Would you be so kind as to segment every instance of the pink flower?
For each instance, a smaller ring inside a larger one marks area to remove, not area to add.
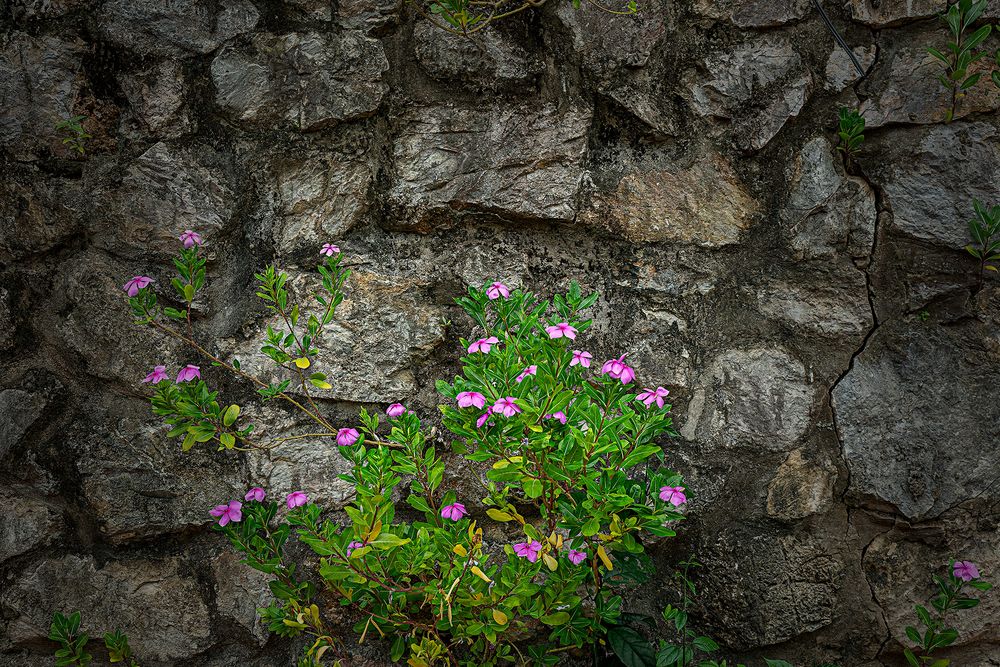
[[[606,374],[615,379],[619,379],[624,384],[629,384],[635,377],[634,369],[627,364],[624,360],[626,355],[623,354],[620,358],[606,361],[602,367],[602,373]]]
[[[190,248],[195,245],[201,245],[203,241],[199,234],[191,230],[186,230],[180,234],[179,239],[183,244],[185,248]]]
[[[470,392],[466,391],[460,393],[456,396],[459,407],[463,408],[468,407],[484,408],[486,399],[483,394],[476,392]]]
[[[533,563],[537,561],[538,555],[542,548],[542,545],[538,542],[534,540],[530,540],[529,542],[519,543],[513,545],[514,552],[518,557],[525,558]]]
[[[592,356],[588,351],[573,350],[573,356],[569,366],[581,365],[584,368],[589,368],[591,362]]]
[[[641,393],[637,395],[636,399],[643,402],[648,408],[655,402],[659,408],[663,408],[664,404],[664,398],[668,395],[670,391],[661,386],[659,386],[655,390],[646,388]]]
[[[533,376],[537,374],[537,365],[529,365],[517,376],[516,381],[518,383],[522,382],[525,379],[530,375]]]
[[[362,548],[365,545],[359,541],[351,541],[348,545],[346,549],[346,554],[349,558],[353,550]]]
[[[668,502],[676,507],[678,507],[686,502],[687,498],[684,492],[684,487],[679,487],[664,486],[661,487],[659,496],[662,501]]]
[[[340,253],[339,247],[331,243],[327,243],[322,246],[320,253],[322,255],[328,256],[332,256],[335,254]]]
[[[493,414],[493,408],[489,407],[477,420],[476,424],[477,428],[482,428],[484,424],[488,421]]]
[[[580,551],[574,549],[570,549],[568,553],[568,558],[573,565],[578,565],[585,560],[586,560],[587,556],[586,552]]]
[[[494,300],[501,297],[506,298],[510,296],[509,288],[501,282],[495,282],[487,288],[486,293],[490,300]]]
[[[290,510],[308,503],[308,495],[301,491],[290,492],[286,498],[286,505]]]
[[[219,526],[225,526],[231,522],[239,522],[242,518],[242,514],[241,510],[242,506],[241,502],[234,500],[225,505],[218,505],[209,511],[210,515],[217,518]]]
[[[514,397],[508,396],[497,400],[492,408],[493,412],[496,413],[501,414],[506,417],[511,417],[523,410],[516,404]]]
[[[566,322],[562,322],[552,326],[546,327],[546,331],[551,339],[555,339],[565,337],[571,339],[575,339],[577,332],[577,330]]]
[[[386,412],[387,416],[394,418],[398,417],[404,414],[406,411],[405,407],[399,403],[395,403],[388,406]]]
[[[176,379],[177,384],[194,380],[195,379],[200,379],[200,368],[197,366],[189,364],[180,370]]]
[[[245,495],[245,500],[249,502],[250,501],[262,502],[266,496],[266,492],[260,487],[254,487],[249,490]]]
[[[499,342],[497,338],[492,336],[488,338],[479,339],[471,344],[468,349],[469,353],[481,352],[482,353],[489,353],[493,345]]]
[[[145,276],[136,276],[124,284],[123,288],[127,293],[129,297],[135,297],[141,289],[146,287],[154,281],[150,278]]]
[[[351,428],[342,428],[337,431],[336,441],[338,446],[350,446],[356,443],[360,436],[359,432],[355,429]]]
[[[468,513],[464,505],[464,504],[458,502],[442,507],[440,514],[443,518],[450,519],[454,521],[458,521]]]
[[[967,582],[980,578],[980,573],[977,566],[972,561],[956,561],[953,566],[953,575],[957,578]]]
[[[141,381],[144,383],[151,383],[156,384],[163,380],[168,379],[168,375],[165,371],[165,366],[156,366],[152,372],[146,376],[144,380]]]
[[[544,415],[544,419],[554,419],[558,421],[564,425],[567,423],[567,417],[564,412],[560,411],[558,412]]]

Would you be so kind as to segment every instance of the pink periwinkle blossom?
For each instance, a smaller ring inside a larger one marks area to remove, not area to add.
[[[509,396],[498,399],[492,407],[494,413],[498,413],[506,417],[511,417],[523,411],[516,403],[514,397]]]
[[[286,504],[289,509],[293,509],[305,505],[308,501],[308,497],[303,491],[293,491],[286,498]]]
[[[584,368],[588,368],[591,364],[592,356],[588,351],[574,350],[570,366],[580,365]]]
[[[389,406],[386,411],[387,416],[394,418],[398,417],[402,415],[406,412],[406,408],[402,404],[398,403],[394,403]]]
[[[645,388],[641,393],[637,395],[636,399],[643,402],[648,408],[655,402],[659,408],[663,408],[664,404],[664,400],[669,394],[670,391],[661,386],[654,389]]]
[[[177,384],[190,381],[201,378],[200,373],[200,367],[189,364],[180,370],[176,379]]]
[[[143,383],[149,383],[156,384],[164,380],[168,379],[168,375],[165,370],[165,366],[160,365],[155,367],[153,371],[142,380]]]
[[[953,573],[955,577],[966,582],[971,581],[980,577],[980,573],[976,564],[970,561],[956,561],[953,566]]]
[[[458,521],[468,513],[464,505],[464,504],[456,502],[452,504],[442,507],[440,514],[444,518],[454,521]]]
[[[515,382],[520,383],[529,376],[533,376],[537,374],[537,365],[528,365],[517,377]]]
[[[607,360],[602,367],[602,373],[619,380],[624,384],[628,384],[634,380],[635,374],[634,369],[627,364],[624,360],[626,355],[623,355],[617,359]]]
[[[340,248],[336,245],[329,243],[327,243],[322,246],[320,253],[321,255],[330,256],[340,253]]]
[[[185,248],[190,248],[196,245],[201,245],[203,242],[202,237],[196,232],[192,230],[186,230],[180,234],[179,239],[183,244]]]
[[[495,282],[487,288],[486,293],[490,300],[495,300],[502,297],[507,299],[510,295],[509,288],[501,282]]]
[[[141,289],[146,287],[154,281],[146,276],[135,276],[123,285],[123,288],[127,293],[129,297],[135,297]]]
[[[460,393],[456,396],[459,407],[463,408],[468,407],[484,408],[486,399],[482,393],[465,391]]]
[[[360,436],[359,432],[355,429],[351,428],[342,428],[337,431],[336,442],[338,446],[351,446],[356,443]]]
[[[684,487],[679,487],[664,486],[661,487],[659,496],[662,501],[667,502],[677,507],[683,505],[687,500],[686,496],[684,492]]]
[[[587,559],[587,552],[579,551],[574,549],[570,549],[568,553],[568,557],[569,561],[575,565],[578,565],[582,562]]]
[[[551,340],[564,337],[572,340],[576,338],[577,330],[566,322],[562,322],[545,328]]]
[[[537,561],[538,555],[542,548],[542,546],[538,541],[530,540],[531,541],[514,544],[513,547],[515,554],[519,557],[524,558],[533,563]]]
[[[477,420],[476,424],[477,428],[481,428],[487,423],[494,412],[493,408],[489,407]]]
[[[485,354],[490,352],[493,345],[498,343],[500,341],[495,337],[491,337],[479,339],[472,343],[468,348],[468,353],[473,353],[480,352]]]
[[[363,543],[359,541],[352,541],[347,545],[346,553],[349,558],[354,550],[364,547]]]
[[[554,419],[558,421],[564,425],[567,423],[567,417],[563,411],[559,411],[554,413],[544,415],[544,419]]]
[[[260,487],[252,487],[245,495],[245,500],[249,502],[250,501],[262,502],[266,498],[266,493],[264,489]]]
[[[234,500],[225,505],[218,505],[209,511],[210,515],[217,518],[219,526],[225,526],[231,522],[238,522],[242,520],[242,511],[241,513],[242,502]]]

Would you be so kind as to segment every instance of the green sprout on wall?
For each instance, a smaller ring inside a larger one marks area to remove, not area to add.
[[[409,0],[418,12],[438,27],[452,33],[468,35],[481,31],[494,21],[512,16],[528,9],[541,7],[547,0]],[[638,11],[636,0],[612,0],[615,6],[610,7],[596,0],[571,0],[575,8],[579,9],[584,1],[598,10],[611,14],[622,15],[635,15]]]
[[[839,129],[838,134],[840,138],[840,142],[837,147],[837,150],[841,151],[849,158],[853,157],[857,152],[860,146],[864,141],[864,137],[863,132],[865,128],[865,118],[855,110],[842,107],[839,111]]]
[[[976,216],[968,222],[970,233],[973,243],[966,246],[966,250],[980,262],[979,281],[981,286],[985,270],[998,271],[997,265],[990,263],[1000,260],[1000,206],[985,206],[979,200],[974,199],[973,204]]]
[[[81,155],[85,154],[85,141],[93,137],[82,127],[82,122],[87,119],[87,115],[77,115],[58,122],[55,126],[56,130],[67,135],[62,142],[65,145],[69,145]]]
[[[948,9],[941,17],[948,27],[952,40],[945,48],[947,54],[933,47],[927,49],[928,53],[940,61],[946,71],[938,77],[942,84],[950,92],[950,103],[945,115],[946,122],[951,122],[954,118],[961,100],[969,89],[976,85],[982,76],[982,72],[969,73],[969,68],[984,56],[985,52],[975,50],[991,33],[992,25],[986,24],[967,37],[966,32],[975,21],[980,17],[987,7],[987,0],[960,0]]]
[[[49,639],[57,643],[58,647],[54,654],[56,667],[87,667],[93,661],[93,656],[86,651],[89,635],[80,631],[81,615],[78,611],[67,616],[55,611],[50,629]],[[103,634],[104,643],[111,663],[123,663],[131,667],[139,667],[139,663],[134,659],[127,635],[119,630]]]

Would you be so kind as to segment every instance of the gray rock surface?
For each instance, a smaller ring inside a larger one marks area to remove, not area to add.
[[[473,89],[485,89],[494,90],[529,85],[543,69],[543,64],[538,55],[523,48],[515,37],[504,35],[497,30],[488,29],[478,33],[472,39],[456,39],[450,34],[425,21],[417,24],[414,30],[415,56],[430,76],[445,81],[453,81]]]
[[[807,0],[732,0],[714,1],[710,0],[696,0],[694,6],[696,13],[715,20],[728,20],[742,28],[760,28],[777,26],[800,20],[807,16],[812,7]]]
[[[278,35],[264,34],[255,37],[250,48],[232,47],[225,50],[212,61],[211,72],[218,105],[236,120],[267,125],[288,125],[303,131],[319,130],[337,123],[369,116],[378,108],[388,88],[381,78],[388,66],[381,43],[353,30],[334,35],[309,32]]]
[[[857,21],[876,27],[884,27],[888,25],[897,24],[909,19],[919,19],[939,15],[947,9],[947,0],[850,0],[850,6],[852,17]]]
[[[102,4],[97,16],[97,23],[104,38],[113,44],[135,51],[173,57],[208,54],[214,51],[227,41],[254,29],[261,17],[255,5],[247,0],[224,0],[216,3],[203,0],[154,0],[138,3],[127,0],[111,0]]]

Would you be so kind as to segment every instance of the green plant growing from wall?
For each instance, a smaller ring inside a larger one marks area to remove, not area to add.
[[[974,592],[987,592],[993,585],[983,580],[976,564],[968,561],[952,561],[949,566],[949,574],[944,577],[936,575],[932,577],[938,591],[931,600],[932,611],[921,605],[916,605],[915,609],[922,631],[913,625],[905,628],[906,636],[916,647],[904,649],[905,658],[911,667],[948,667],[950,661],[945,658],[937,658],[934,654],[937,650],[952,645],[960,635],[956,629],[947,625],[950,612],[974,608],[981,602]]]
[[[66,616],[59,612],[54,612],[49,635],[49,639],[57,643],[58,647],[54,653],[56,667],[88,667],[94,658],[86,649],[90,639],[87,633],[80,632],[81,620],[81,613],[78,611]],[[128,667],[140,667],[134,657],[126,635],[120,629],[104,634],[104,643],[111,663],[126,663]]]
[[[422,15],[436,26],[449,32],[464,35],[471,35],[484,29],[494,22],[520,13],[528,9],[538,8],[545,4],[548,0],[410,0],[410,4]],[[570,0],[575,8],[579,9],[584,1],[590,7],[606,13],[625,16],[637,14],[638,10],[636,0],[611,0],[616,6],[610,7],[595,0]]]
[[[978,199],[974,199],[973,204],[976,217],[968,221],[970,235],[973,242],[965,247],[968,253],[980,261],[979,284],[981,287],[986,270],[998,272],[997,265],[990,263],[1000,260],[1000,206],[987,206],[981,203]]]
[[[849,160],[856,155],[865,139],[863,133],[865,126],[865,118],[854,109],[843,107],[839,109],[838,120],[838,135],[840,140],[837,146],[837,150],[841,151]]]
[[[63,145],[68,145],[82,155],[85,154],[85,141],[93,137],[82,126],[83,121],[88,117],[84,115],[79,115],[67,118],[56,123],[55,129],[67,136],[62,141]]]
[[[945,46],[944,51],[931,47],[927,49],[928,53],[941,62],[945,72],[938,77],[942,84],[949,92],[950,100],[945,115],[946,122],[951,122],[956,114],[961,100],[969,89],[976,85],[982,76],[982,72],[969,73],[969,68],[984,56],[986,52],[975,50],[991,33],[992,26],[988,24],[981,27],[970,35],[965,34],[987,8],[987,0],[960,0],[956,3],[951,5],[941,17],[947,26],[952,40]]]

